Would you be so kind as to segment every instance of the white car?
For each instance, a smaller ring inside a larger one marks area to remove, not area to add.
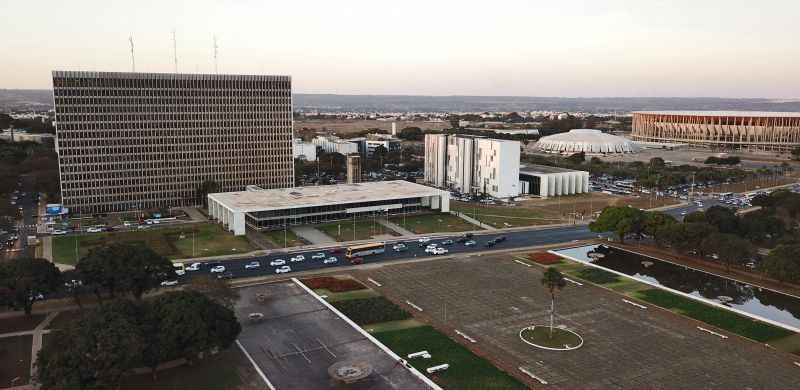
[[[339,262],[337,261],[339,260],[335,257],[329,257],[323,261],[323,264],[331,264]]]
[[[324,253],[320,252],[321,253],[316,253],[310,257],[312,258],[310,259],[314,260],[325,259],[326,255]]]
[[[221,273],[225,271],[226,269],[224,266],[220,265],[219,265],[211,268],[210,271],[212,273]]]
[[[275,259],[270,262],[270,266],[282,266],[286,264],[286,261],[282,259]]]
[[[291,258],[290,257],[290,262],[301,262],[305,260],[305,256],[303,255],[298,255]]]
[[[283,273],[287,273],[291,271],[291,270],[290,266],[286,265],[285,265],[275,269],[275,273],[278,274]]]
[[[102,232],[102,228],[96,227],[91,227],[87,229],[86,232],[91,233],[97,233]]]
[[[160,283],[161,286],[164,287],[176,286],[178,283],[178,281],[176,280],[165,280]]]
[[[259,261],[252,261],[244,265],[245,270],[246,269],[253,269],[260,268],[261,265]]]
[[[186,267],[185,268],[186,271],[198,271],[200,268],[202,264],[200,263],[192,263],[192,264]]]
[[[63,235],[67,234],[67,231],[61,230],[55,230],[51,233],[54,235]]]
[[[392,247],[394,251],[398,252],[407,250],[407,246],[405,244],[401,243],[400,243],[398,244],[397,244]]]
[[[420,243],[426,243],[430,241],[432,239],[428,237],[422,237],[418,239],[419,244]]]
[[[444,248],[436,248],[432,250],[431,253],[435,255],[443,255],[448,253],[448,250]]]

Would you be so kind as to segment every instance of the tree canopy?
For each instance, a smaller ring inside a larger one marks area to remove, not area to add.
[[[31,314],[33,305],[40,293],[44,295],[58,291],[61,283],[60,272],[54,264],[44,259],[23,257],[13,259],[0,265],[0,297],[6,305],[14,309],[23,309],[27,315]]]
[[[615,207],[606,207],[601,213],[597,220],[589,224],[590,230],[594,232],[614,232],[620,242],[624,242],[625,236],[629,234],[640,234],[643,232],[645,217],[645,212],[633,207]]]
[[[87,256],[79,260],[76,267],[82,278],[84,284],[92,288],[97,296],[101,299],[101,292],[106,291],[110,297],[115,297],[117,293],[130,293],[139,300],[144,293],[159,286],[160,282],[175,277],[174,268],[169,260],[157,254],[151,249],[144,245],[119,243],[93,249]]]

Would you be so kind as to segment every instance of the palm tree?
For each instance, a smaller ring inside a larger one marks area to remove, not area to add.
[[[552,338],[553,327],[554,325],[555,297],[556,292],[564,288],[566,284],[564,277],[555,267],[548,267],[543,276],[541,281],[543,286],[545,286],[549,290],[551,297],[550,324],[550,338]]]

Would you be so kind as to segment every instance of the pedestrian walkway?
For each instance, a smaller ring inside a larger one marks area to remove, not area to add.
[[[53,263],[52,246],[52,236],[41,236],[42,258],[43,258]]]
[[[304,239],[309,242],[313,245],[326,244],[332,244],[337,242],[337,241],[321,231],[310,226],[299,226],[291,228],[291,229],[296,235]]]
[[[451,214],[455,215],[474,225],[475,225],[487,230],[497,230],[496,228],[490,225],[486,224],[483,223],[463,213],[459,212],[451,211]]]
[[[192,207],[183,207],[185,208],[181,208],[191,219],[194,222],[204,222],[208,221],[208,218],[196,208]]]
[[[408,230],[399,225],[388,220],[389,219],[380,218],[376,221],[385,227],[398,233],[403,236],[412,236],[416,234]]]
[[[47,316],[33,331],[32,335],[31,360],[30,374],[33,378],[36,373],[36,361],[38,354],[42,347],[43,341],[43,336],[45,333],[49,333],[49,330],[45,330],[56,316],[58,315],[58,312],[50,312]]]

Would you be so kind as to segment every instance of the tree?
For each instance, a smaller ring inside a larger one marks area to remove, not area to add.
[[[581,164],[585,161],[585,153],[583,152],[580,152],[572,154],[565,159],[571,163],[576,164],[578,165]]]
[[[624,243],[624,239],[627,234],[641,234],[643,228],[644,218],[644,212],[636,208],[630,207],[605,207],[597,220],[589,224],[590,230],[594,232],[602,232],[613,231],[621,243]]]
[[[660,169],[664,168],[666,164],[664,159],[660,157],[654,157],[649,160],[649,164],[651,168],[656,169]]]
[[[103,304],[77,321],[74,325],[60,331],[58,337],[54,337],[52,343],[46,343],[38,355],[37,366],[37,377],[43,389],[64,390],[76,389],[105,390],[118,388],[124,374],[139,365],[145,341],[137,319],[142,317],[141,309],[130,301],[121,300]]]
[[[567,285],[563,275],[554,267],[548,267],[544,273],[541,282],[548,290],[551,296],[550,325],[550,338],[552,338],[552,334],[554,323],[555,301],[556,292],[562,289]]]
[[[387,148],[382,145],[379,145],[374,149],[373,154],[373,158],[377,158],[379,160],[379,164],[378,169],[382,169],[384,165],[383,164],[384,159],[388,153],[388,152]]]
[[[643,224],[643,233],[655,238],[658,243],[659,241],[659,232],[662,231],[665,226],[677,223],[674,217],[662,212],[645,212]]]
[[[722,233],[736,233],[738,230],[738,219],[734,211],[728,208],[720,206],[713,206],[705,211],[704,215],[707,222],[718,229]]]
[[[191,278],[190,283],[186,286],[186,290],[200,293],[205,295],[214,301],[228,308],[233,308],[234,303],[241,297],[238,290],[232,288],[228,282],[223,279],[216,278],[208,275],[196,275]]]
[[[205,179],[199,186],[196,191],[197,203],[203,205],[206,209],[208,206],[208,202],[207,195],[212,193],[216,193],[221,191],[221,185],[215,181],[211,179]]]
[[[170,261],[154,252],[148,247],[142,245],[120,243],[94,249],[77,263],[76,268],[82,277],[84,284],[92,288],[98,298],[102,300],[101,291],[105,290],[113,299],[117,292],[132,293],[135,298],[140,299],[145,292],[156,287],[163,281],[175,277],[174,269]]]
[[[750,242],[735,235],[726,233],[714,233],[703,239],[702,244],[705,253],[711,253],[716,254],[719,259],[724,263],[729,273],[732,265],[742,265],[749,261],[753,255],[754,250]]]
[[[410,141],[422,141],[424,137],[423,131],[418,127],[406,127],[401,130],[398,135],[399,138],[404,139]],[[457,120],[456,123],[457,125]]]
[[[44,259],[23,257],[14,259],[0,265],[0,294],[4,303],[10,307],[16,309],[22,308],[27,316],[31,315],[33,305],[39,294],[47,294],[57,291],[60,285],[60,272],[54,264]]]
[[[763,270],[767,275],[781,282],[785,282],[800,283],[800,245],[794,244],[792,245],[780,245],[773,249],[760,265],[759,269]]]

